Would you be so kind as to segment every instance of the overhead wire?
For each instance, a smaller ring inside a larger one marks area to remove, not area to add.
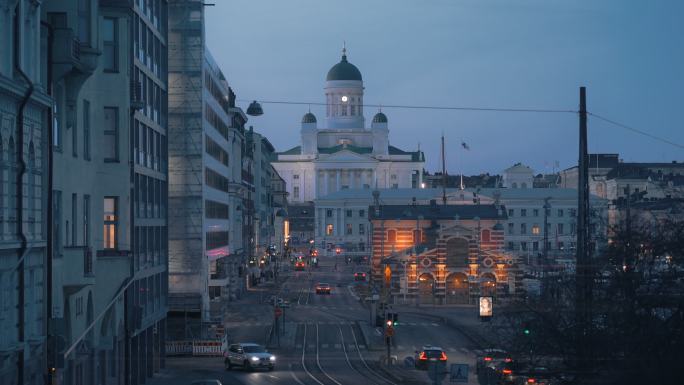
[[[669,140],[649,133],[635,128],[602,116],[588,111],[588,115],[592,116],[598,119],[621,128],[625,129],[630,131],[650,138],[682,149],[684,149],[684,145]]]

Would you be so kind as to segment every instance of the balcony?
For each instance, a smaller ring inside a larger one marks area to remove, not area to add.
[[[97,66],[98,59],[100,52],[95,49],[81,45],[73,29],[69,28],[55,28],[53,37],[52,58],[53,79],[58,80],[70,74],[86,78],[92,74]]]
[[[63,247],[61,262],[62,282],[63,286],[81,287],[95,284],[95,276],[93,273],[93,254],[90,248],[80,246],[76,247]]]

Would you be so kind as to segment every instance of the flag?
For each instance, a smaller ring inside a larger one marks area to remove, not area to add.
[[[470,150],[470,147],[464,142],[462,142],[461,145],[465,150]]]

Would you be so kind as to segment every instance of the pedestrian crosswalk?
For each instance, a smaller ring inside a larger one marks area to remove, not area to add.
[[[304,304],[300,304],[295,307],[311,309],[330,310],[345,310],[343,311],[352,310],[363,310],[363,309],[357,306],[335,306],[319,305],[307,304],[309,305]]]
[[[344,350],[349,351],[353,351],[357,348],[355,344],[346,344],[343,346],[339,343],[331,344],[325,343],[321,343],[318,347],[318,351],[340,351]],[[309,350],[313,350],[316,348],[315,344],[307,344],[306,349]],[[295,347],[298,350],[303,348],[303,344],[296,344]],[[366,349],[366,345],[360,344],[359,347],[361,349]]]
[[[251,327],[269,327],[272,325],[272,321],[270,322],[258,321],[246,321],[242,322],[227,322],[224,324],[226,328]],[[406,322],[398,324],[398,327],[407,326],[435,327],[440,327],[441,325],[437,323],[433,322]],[[346,325],[353,324],[358,321],[346,320],[339,320],[335,321],[322,321],[316,322],[320,325]],[[310,323],[308,325],[312,326],[316,323]]]

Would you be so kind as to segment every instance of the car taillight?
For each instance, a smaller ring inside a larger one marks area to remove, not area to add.
[[[528,378],[527,381],[527,383],[532,384],[532,383],[536,383],[536,380],[533,378]]]
[[[445,361],[447,360],[447,355],[443,352],[442,351],[440,358],[440,360]]]
[[[508,369],[503,369],[502,372],[504,374],[512,374],[512,370]]]
[[[488,362],[491,361],[492,361],[492,357],[484,357],[484,361]]]
[[[427,357],[425,352],[421,352],[419,356],[419,360],[427,360]]]
[[[512,362],[512,359],[510,358],[505,358],[504,362],[505,361],[507,363],[508,363]]]

